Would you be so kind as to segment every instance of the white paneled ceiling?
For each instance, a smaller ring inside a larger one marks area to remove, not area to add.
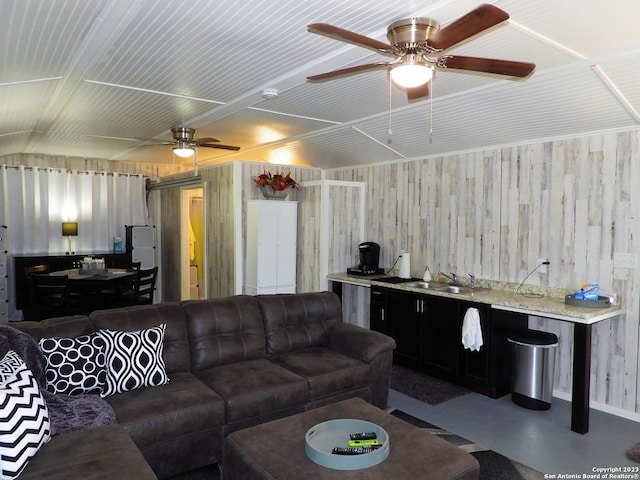
[[[408,102],[404,92],[389,85],[385,70],[374,71],[321,83],[308,83],[305,77],[343,67],[389,60],[366,49],[307,32],[309,23],[328,23],[386,42],[386,27],[397,19],[425,15],[445,25],[481,3],[468,0],[265,0],[3,0],[0,22],[0,154],[36,153],[161,163],[175,163],[171,146],[133,148],[143,138],[171,139],[171,126],[196,127],[196,137],[216,137],[223,143],[241,146],[239,153],[199,147],[198,162],[205,164],[237,159],[336,168],[421,157],[596,132],[637,128],[640,124],[640,37],[635,24],[640,16],[639,0],[612,0],[606,4],[581,0],[499,0],[493,3],[510,14],[509,21],[450,50],[458,54],[537,63],[536,72],[523,82],[489,76],[438,70],[430,99]],[[261,95],[265,87],[279,90],[278,99],[264,100]]]

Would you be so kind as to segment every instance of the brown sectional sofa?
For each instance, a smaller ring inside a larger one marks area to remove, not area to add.
[[[239,296],[210,300],[167,303],[92,312],[89,316],[62,317],[38,322],[21,322],[14,325],[36,339],[51,337],[73,337],[102,329],[136,331],[165,323],[164,356],[169,384],[139,389],[106,397],[116,416],[117,423],[56,436],[38,452],[21,475],[20,479],[97,478],[133,478],[163,478],[220,461],[223,439],[230,432],[352,397],[360,397],[383,409],[386,405],[395,342],[385,335],[342,322],[341,305],[337,295],[327,292],[287,295]],[[82,446],[71,449],[70,444]]]

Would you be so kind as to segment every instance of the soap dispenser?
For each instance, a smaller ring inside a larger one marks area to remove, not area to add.
[[[426,282],[430,282],[432,280],[432,276],[430,271],[429,266],[426,266],[425,271],[423,276],[423,280]]]

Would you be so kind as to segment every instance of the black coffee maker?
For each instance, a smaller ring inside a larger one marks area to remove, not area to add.
[[[358,248],[359,252],[359,261],[358,265],[347,269],[347,274],[362,275],[372,275],[384,273],[384,269],[379,268],[379,262],[380,246],[374,242],[364,242],[359,244]]]

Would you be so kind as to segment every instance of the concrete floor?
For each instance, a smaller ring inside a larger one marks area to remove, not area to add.
[[[517,406],[511,402],[510,395],[496,400],[474,393],[451,400],[436,406],[432,406],[392,390],[389,397],[389,405],[493,450],[554,478],[559,474],[577,474],[581,476],[564,478],[640,478],[640,463],[635,463],[626,457],[626,449],[640,441],[640,423],[591,409],[590,416],[590,430],[583,436],[570,430],[570,402],[554,398],[551,409],[546,411],[532,411]],[[621,467],[632,467],[629,477],[587,477],[586,474],[594,474],[594,468]]]

